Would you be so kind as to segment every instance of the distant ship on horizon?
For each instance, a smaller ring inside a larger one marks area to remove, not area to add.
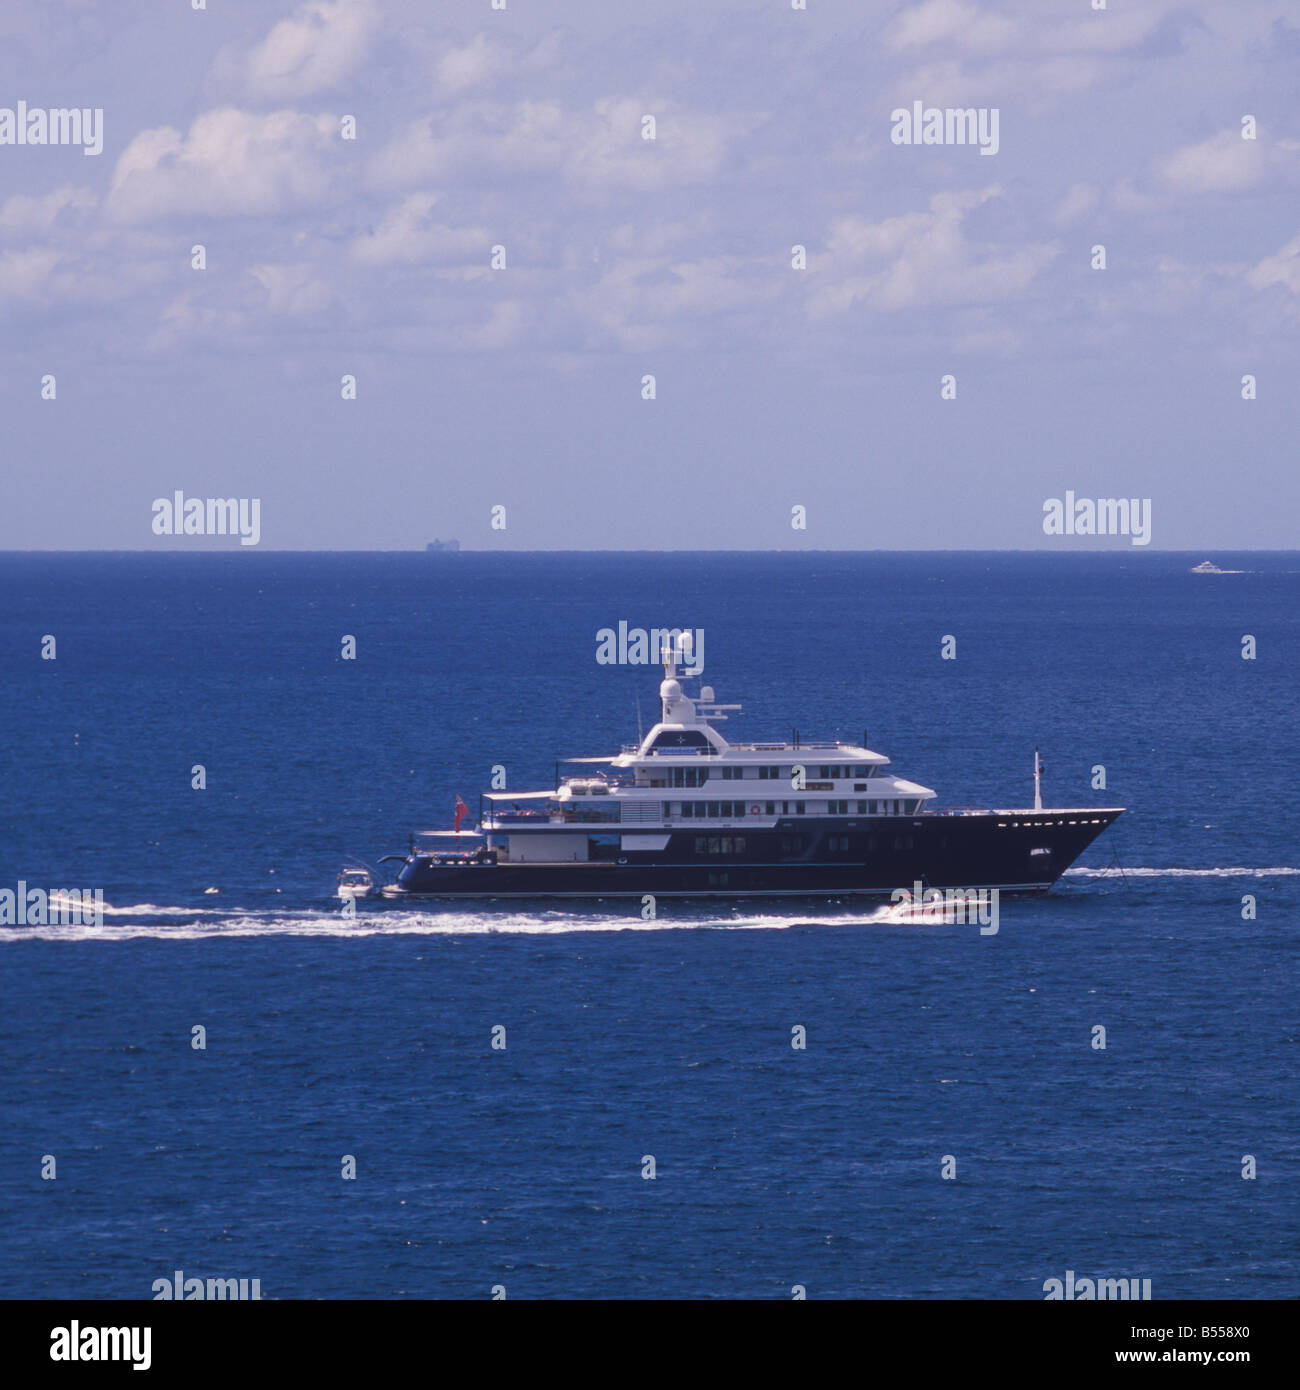
[[[426,545],[426,553],[457,553],[461,549],[458,539],[454,539],[442,540],[436,539]]]
[[[1211,562],[1207,560],[1191,568],[1190,573],[1207,574],[1239,574],[1244,572],[1237,570],[1226,570],[1219,567]]]

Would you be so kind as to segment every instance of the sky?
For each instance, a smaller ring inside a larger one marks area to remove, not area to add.
[[[102,148],[0,143],[0,549],[241,548],[237,537],[155,535],[156,498],[258,498],[261,549],[411,549],[450,536],[473,549],[1037,549],[1131,546],[1133,537],[1046,535],[1048,499],[1149,498],[1151,550],[1294,549],[1300,520],[1296,443],[1300,374],[1300,7],[1291,0],[1105,0],[806,0],[625,0],[303,0],[7,0],[0,12],[0,141],[5,109],[102,109]],[[996,110],[998,145],[895,143],[897,109]]]

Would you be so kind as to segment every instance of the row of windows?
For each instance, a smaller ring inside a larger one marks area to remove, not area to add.
[[[859,799],[854,802],[844,799],[826,801],[824,811],[819,803],[813,803],[812,814],[826,814],[897,815],[918,813],[921,801]],[[748,811],[745,801],[664,802],[662,806],[663,818],[743,818]],[[807,801],[762,802],[762,812],[752,810],[761,803],[749,803],[749,814],[778,815],[784,816],[809,814]]]
[[[708,802],[680,802],[681,813],[682,818],[720,818],[729,819],[742,818],[745,814],[745,803],[728,801]],[[672,817],[670,807],[674,804],[665,802],[664,807],[665,818]]]
[[[697,836],[694,842],[695,854],[745,854],[747,841],[745,837],[712,836]],[[828,836],[823,845],[830,853],[847,853],[851,851],[853,838],[847,835]],[[780,840],[780,852],[785,855],[802,853],[805,841],[803,836],[786,836]],[[872,853],[879,850],[881,837],[873,835],[867,837],[857,837],[860,848]],[[892,844],[893,850],[909,850],[915,847],[914,837],[910,836],[893,837]]]
[[[822,780],[855,778],[864,779],[874,775],[872,766],[858,766],[820,765],[816,770],[816,776]],[[791,767],[769,766],[759,766],[758,771],[758,778],[770,780],[787,780],[792,774]],[[738,776],[743,775],[742,769],[723,768],[723,776]]]

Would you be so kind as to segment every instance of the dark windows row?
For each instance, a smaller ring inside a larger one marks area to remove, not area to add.
[[[674,767],[669,770],[669,776],[666,784],[675,787],[695,787],[704,785],[708,775],[708,769],[695,767]]]
[[[745,815],[745,803],[741,801],[681,802],[682,818],[725,818],[729,819],[740,818]]]
[[[695,837],[695,854],[743,854],[746,849],[746,837]]]
[[[747,803],[743,801],[719,801],[681,802],[679,815],[683,818],[705,818],[738,819],[748,815],[784,816],[809,814],[805,800],[790,801],[784,800]],[[824,803],[824,812],[820,804],[815,804],[814,814],[850,815],[902,815],[919,813],[923,802],[919,800],[832,799]],[[665,819],[673,818],[675,802],[663,801],[662,812]]]

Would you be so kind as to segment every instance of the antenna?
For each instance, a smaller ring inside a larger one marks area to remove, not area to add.
[[[642,723],[642,715],[639,696],[639,688],[636,693],[636,703],[638,730],[638,746],[644,741],[644,737]]]
[[[1034,811],[1042,811],[1041,784],[1041,775],[1044,770],[1039,758],[1039,750],[1037,745],[1034,750]]]

